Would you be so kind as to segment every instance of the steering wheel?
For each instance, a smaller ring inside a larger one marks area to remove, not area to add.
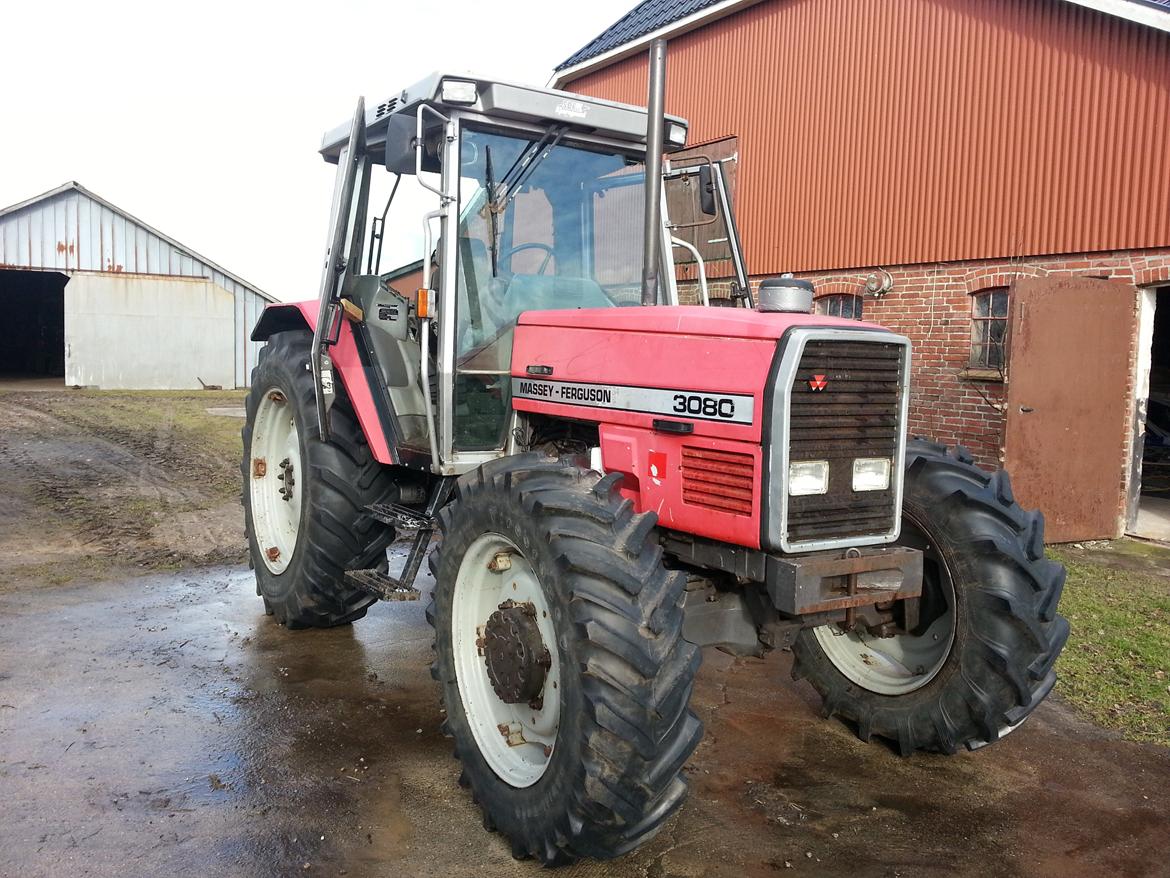
[[[542,261],[536,273],[538,275],[543,275],[555,254],[552,246],[541,242],[528,242],[514,246],[501,255],[499,262],[509,262],[514,254],[531,249],[538,249],[544,251],[546,255]]]

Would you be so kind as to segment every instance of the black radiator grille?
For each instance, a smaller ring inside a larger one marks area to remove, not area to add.
[[[902,474],[896,471],[896,454],[900,430],[901,391],[900,384],[905,346],[900,344],[850,340],[810,340],[806,345],[791,389],[789,461],[828,460],[830,472],[827,494],[788,497],[788,542],[793,543],[880,535],[891,531],[895,509],[895,487]],[[887,457],[894,461],[890,490],[857,493],[852,490],[852,465],[854,458]]]

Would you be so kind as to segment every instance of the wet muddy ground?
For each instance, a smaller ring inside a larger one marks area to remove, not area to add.
[[[95,584],[9,591],[0,595],[0,802],[0,876],[206,875],[503,876],[547,874],[531,862],[514,862],[503,839],[485,832],[467,793],[458,787],[450,743],[440,735],[437,692],[427,673],[431,639],[421,603],[378,605],[354,627],[289,633],[264,616],[249,571],[232,567]],[[1153,876],[1170,874],[1170,750],[1120,741],[1051,699],[1017,733],[990,749],[958,756],[899,758],[883,747],[862,745],[838,722],[819,719],[812,689],[789,680],[787,655],[741,660],[709,652],[694,700],[708,733],[688,767],[693,792],[678,816],[645,848],[617,862],[580,864],[557,874],[624,876],[953,876]]]

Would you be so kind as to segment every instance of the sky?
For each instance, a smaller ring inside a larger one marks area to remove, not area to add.
[[[5,4],[0,59],[0,206],[13,204],[73,180],[280,300],[313,299],[318,291],[335,169],[317,155],[323,132],[351,119],[359,96],[378,102],[438,69],[546,85],[554,67],[631,9],[637,0],[599,0],[570,4],[553,0],[437,0],[410,4],[345,0],[309,5],[243,0],[175,4],[132,0],[62,0]],[[434,206],[404,182],[388,223],[382,270],[421,258],[421,215]],[[375,187],[371,202],[380,208],[388,188]],[[382,169],[375,183],[393,179]]]

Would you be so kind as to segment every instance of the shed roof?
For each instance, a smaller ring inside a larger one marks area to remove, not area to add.
[[[622,56],[656,37],[678,35],[755,4],[761,0],[643,0],[616,22],[556,67],[555,86],[565,82],[574,74],[596,66],[609,58],[604,56]],[[1159,29],[1170,32],[1170,0],[1063,0]]]
[[[277,301],[274,297],[85,188],[77,181],[70,181],[54,189],[0,210],[0,266],[38,269],[142,273],[192,277],[208,277],[230,289],[241,288],[271,302]]]

